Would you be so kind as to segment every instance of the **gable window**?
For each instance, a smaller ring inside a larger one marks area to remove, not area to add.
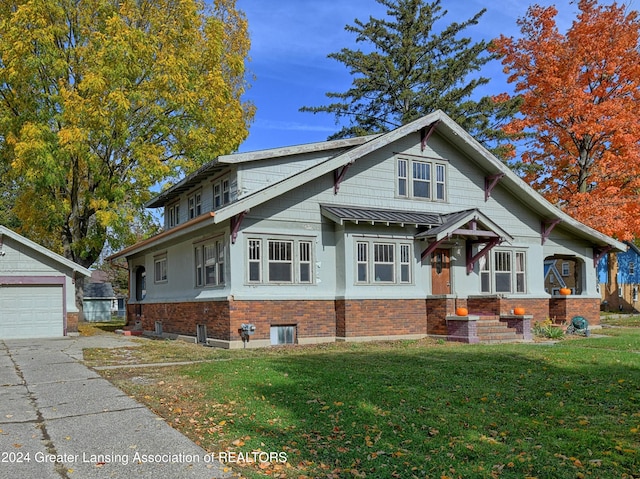
[[[401,197],[407,197],[437,201],[445,201],[446,195],[446,167],[444,163],[432,160],[426,161],[414,159],[402,158],[397,159],[397,195]]]
[[[230,181],[228,176],[217,181],[213,185],[213,210],[217,209],[229,203],[230,203]]]
[[[247,278],[249,283],[287,283],[300,284],[313,282],[313,275],[312,264],[313,260],[312,241],[307,239],[273,238],[249,238],[247,244]]]
[[[399,159],[397,164],[398,170],[397,169],[398,179],[398,196],[406,197],[408,194],[407,183],[408,185],[407,172],[407,165],[408,161],[404,159]]]
[[[526,293],[526,254],[522,251],[494,251],[493,254],[487,254],[479,259],[480,292],[484,293]]]
[[[168,209],[168,216],[169,220],[168,223],[168,227],[171,228],[179,224],[180,218],[180,212],[179,203],[175,203],[177,204],[171,205]]]
[[[167,259],[166,254],[158,257],[154,258],[154,282],[159,283],[166,282],[168,278],[167,271]]]
[[[563,262],[562,265],[562,276],[565,277],[569,276],[570,272],[569,262]]]
[[[197,245],[194,250],[195,260],[195,283],[196,287],[206,287],[223,285],[225,281],[224,267],[225,263],[225,248],[224,241],[221,239],[211,240],[205,243]]]
[[[356,244],[356,282],[365,284],[382,283],[407,283],[411,282],[411,244],[403,243],[380,242],[372,240],[368,241],[358,241]]]
[[[635,275],[635,263],[633,262],[629,262],[629,274],[633,275],[634,273]]]
[[[413,193],[413,197],[431,199],[431,164],[415,161],[413,163],[413,174],[412,179]]]
[[[202,196],[201,191],[199,191],[188,197],[188,205],[189,219],[193,219],[201,214],[201,202]]]

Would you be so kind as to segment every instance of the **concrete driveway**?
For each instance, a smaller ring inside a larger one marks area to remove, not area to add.
[[[206,479],[228,477],[219,462],[187,438],[169,426],[160,418],[79,362],[83,348],[125,345],[130,341],[126,337],[107,336],[25,340],[0,340],[0,477],[73,479],[110,478],[189,478]]]

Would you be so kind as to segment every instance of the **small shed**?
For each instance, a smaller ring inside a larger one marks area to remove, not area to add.
[[[0,225],[0,339],[55,337],[65,336],[70,332],[77,332],[78,312],[75,303],[75,279],[82,276],[87,277],[91,274],[89,270],[12,231],[4,226]]]
[[[101,322],[110,321],[112,317],[113,311],[117,306],[117,299],[111,283],[107,282],[105,283],[86,283],[84,289],[84,296],[83,300],[84,316],[86,321],[95,322]]]

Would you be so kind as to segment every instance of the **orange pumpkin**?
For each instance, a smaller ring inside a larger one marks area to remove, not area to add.
[[[517,315],[524,315],[525,313],[525,309],[521,307],[518,307],[514,308],[514,314]]]
[[[468,314],[468,310],[467,308],[459,307],[456,310],[456,315],[461,316],[467,316]]]
[[[568,288],[560,288],[559,293],[562,295],[569,295],[571,294],[571,290]]]

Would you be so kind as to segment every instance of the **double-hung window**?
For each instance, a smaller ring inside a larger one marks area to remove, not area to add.
[[[407,243],[385,242],[373,240],[356,241],[356,283],[363,284],[387,283],[391,284],[411,282],[411,263],[412,265],[411,245]]]
[[[167,266],[167,258],[166,254],[154,258],[154,283],[162,283],[168,281]]]
[[[189,219],[193,219],[201,214],[202,208],[201,204],[202,202],[202,195],[201,191],[199,191],[188,197],[188,207]]]
[[[446,201],[446,166],[444,162],[439,162],[435,160],[426,160],[411,158],[398,158],[396,167],[397,175],[397,196],[435,201]]]
[[[207,287],[224,285],[225,281],[225,247],[223,239],[217,239],[198,244],[194,247],[195,267],[195,283],[196,287]]]
[[[284,283],[301,284],[313,282],[312,260],[313,261],[312,241],[307,239],[273,238],[249,238],[247,242],[247,278],[249,283],[270,283],[277,284]]]
[[[480,288],[483,293],[526,293],[526,253],[523,251],[511,251],[499,250],[488,254],[480,258],[479,263]]]
[[[213,187],[213,210],[217,209],[229,203],[231,199],[230,181],[228,177],[224,177],[214,182]]]
[[[171,228],[179,224],[180,220],[180,212],[179,203],[176,203],[168,207],[168,227]]]

